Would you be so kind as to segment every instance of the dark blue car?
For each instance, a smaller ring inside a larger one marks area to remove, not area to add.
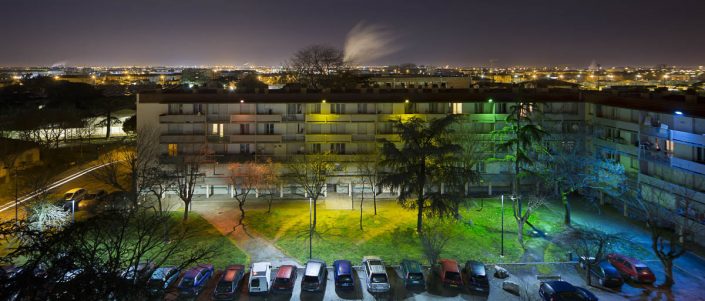
[[[346,260],[336,260],[333,264],[334,275],[334,279],[336,287],[345,288],[354,288],[354,278],[352,272],[352,266],[350,261]]]
[[[180,293],[180,296],[198,296],[202,292],[205,287],[207,282],[210,280],[214,273],[213,265],[209,264],[202,264],[188,270],[187,270],[180,282],[179,281],[178,289]]]
[[[539,290],[540,297],[545,301],[598,301],[597,297],[589,291],[583,288],[574,286],[568,282],[564,281],[549,281],[541,283]]]

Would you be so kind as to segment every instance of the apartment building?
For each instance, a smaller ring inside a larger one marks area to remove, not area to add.
[[[473,132],[480,139],[489,140],[492,130],[502,127],[511,106],[519,100],[543,103],[541,122],[551,134],[548,143],[585,139],[585,144],[597,154],[617,160],[623,164],[635,187],[640,187],[646,199],[659,202],[665,207],[705,223],[705,108],[693,97],[676,101],[652,95],[622,96],[611,93],[589,92],[572,89],[538,89],[515,88],[506,90],[453,89],[368,89],[333,92],[288,92],[271,90],[263,93],[242,94],[221,90],[193,93],[164,93],[157,91],[138,95],[138,128],[154,127],[159,129],[161,151],[165,156],[200,152],[205,146],[209,151],[209,162],[203,171],[205,176],[198,192],[207,196],[214,194],[228,194],[233,188],[228,179],[228,162],[254,160],[261,162],[267,159],[284,162],[307,153],[331,152],[337,154],[340,166],[336,175],[330,178],[326,194],[345,196],[361,189],[352,162],[369,159],[383,140],[400,141],[393,129],[393,121],[414,116],[427,120],[451,114],[461,115],[462,129]],[[477,166],[483,177],[482,183],[466,186],[467,194],[494,195],[510,191],[512,169],[504,163],[482,163]],[[624,210],[626,216],[639,210],[615,197],[606,196],[601,200]],[[280,186],[280,196],[293,194],[297,189],[289,183]],[[684,198],[693,199],[688,208],[683,208]],[[668,198],[654,192],[658,190],[668,192]]]

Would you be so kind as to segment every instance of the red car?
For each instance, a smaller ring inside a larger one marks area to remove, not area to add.
[[[651,284],[651,283],[655,282],[655,276],[648,266],[644,264],[636,259],[632,258],[619,254],[614,253],[607,256],[608,261],[612,264],[625,279],[630,279],[636,282]]]
[[[440,279],[444,286],[458,288],[462,287],[463,283],[460,271],[458,264],[455,260],[449,259],[439,259],[440,267]]]
[[[297,268],[292,265],[282,265],[277,272],[272,289],[280,291],[288,291],[292,290],[296,281],[297,275]]]

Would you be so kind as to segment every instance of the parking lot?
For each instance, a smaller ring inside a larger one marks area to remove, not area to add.
[[[298,278],[292,292],[271,292],[265,296],[250,296],[247,292],[247,285],[248,281],[247,274],[241,283],[240,293],[236,300],[304,300],[308,301],[329,300],[436,300],[440,298],[444,300],[515,300],[516,297],[501,290],[501,281],[491,281],[490,296],[474,295],[464,289],[444,288],[433,271],[427,270],[424,273],[427,284],[425,290],[412,291],[405,288],[396,268],[386,267],[392,289],[389,294],[375,295],[370,294],[364,287],[364,273],[355,268],[354,274],[357,280],[354,289],[337,289],[334,284],[332,271],[329,266],[325,291],[316,293],[302,292],[300,282],[303,275],[303,269],[298,269]],[[205,290],[196,300],[209,300],[212,292],[223,270],[219,270],[209,282]],[[165,296],[165,300],[180,300],[176,289],[172,286]],[[272,275],[276,275],[276,269],[273,269]]]

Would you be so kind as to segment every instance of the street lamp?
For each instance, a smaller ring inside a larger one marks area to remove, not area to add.
[[[309,259],[312,259],[312,236],[313,232],[312,219],[312,199],[313,198],[309,197]]]
[[[501,250],[500,257],[504,257],[504,196],[502,193],[501,198]]]
[[[72,208],[71,206],[72,214],[72,223],[76,222],[75,221],[75,199],[72,198],[71,202]]]

